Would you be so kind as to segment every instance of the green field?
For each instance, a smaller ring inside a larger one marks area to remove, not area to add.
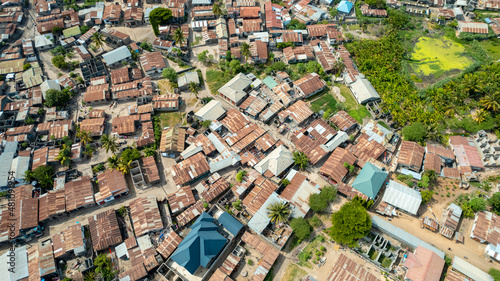
[[[496,38],[491,38],[493,39],[478,41],[478,42],[481,46],[494,61],[496,61],[500,60],[500,40]]]
[[[422,78],[426,76],[438,79],[446,73],[450,71],[456,72],[460,72],[472,64],[473,60],[467,55],[467,52],[463,45],[446,38],[442,38],[420,37],[415,46],[411,58],[414,61],[410,64],[416,74]]]

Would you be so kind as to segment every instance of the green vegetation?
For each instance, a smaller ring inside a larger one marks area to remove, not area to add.
[[[311,264],[307,261],[312,258],[313,254],[313,252],[325,242],[325,237],[322,235],[318,235],[299,253],[298,257],[300,262],[299,263],[300,266],[303,266],[311,268]]]
[[[46,91],[45,100],[45,106],[50,107],[63,107],[67,105],[69,100],[71,99],[71,93],[68,89],[64,89],[60,91],[54,89],[50,89]]]
[[[247,171],[243,170],[239,171],[236,175],[236,178],[237,182],[242,182],[243,179],[247,173]]]
[[[422,190],[421,192],[422,200],[421,204],[425,204],[429,203],[432,199],[433,194],[434,192],[430,190]]]
[[[162,113],[158,115],[161,126],[161,128],[170,127],[172,127],[178,124],[180,124],[183,118],[183,114],[178,112],[170,112],[166,113]]]
[[[311,231],[311,227],[306,220],[307,219],[301,218],[293,218],[290,223],[290,225],[299,241],[302,241],[310,237]]]
[[[411,55],[412,63],[410,63],[416,74],[420,76],[428,76],[433,75],[436,79],[444,75],[449,71],[456,70],[462,71],[461,70],[465,69],[473,63],[473,60],[468,57],[466,49],[460,44],[444,37],[437,38],[425,37],[420,37]]]
[[[486,201],[485,199],[474,194],[475,195],[467,194],[461,194],[455,199],[455,203],[461,207],[463,211],[463,216],[466,218],[473,218],[476,211],[477,212],[482,211],[486,209]]]
[[[206,120],[202,122],[201,125],[206,128],[209,128],[212,122],[211,120]]]
[[[170,82],[177,83],[177,73],[174,69],[169,67],[162,70],[162,75],[164,78],[169,80]]]
[[[271,220],[272,223],[279,224],[288,222],[288,220],[291,214],[291,208],[288,202],[286,201],[281,201],[273,204],[267,207],[268,215],[268,216]]]
[[[324,186],[319,194],[311,194],[309,197],[309,205],[311,209],[315,212],[321,212],[325,211],[328,207],[329,203],[333,202],[335,199],[337,190],[332,186]]]
[[[286,281],[295,281],[302,280],[302,278],[306,276],[307,272],[299,267],[297,264],[290,264],[285,270],[282,281],[283,280]]]
[[[293,159],[296,165],[300,167],[299,168],[300,170],[304,170],[307,168],[309,161],[307,155],[302,152],[296,151],[294,151],[293,154]]]
[[[354,119],[360,123],[362,123],[363,119],[363,118],[367,118],[371,116],[366,107],[361,105],[357,102],[348,88],[343,84],[334,84],[334,86],[336,86],[340,88],[341,94],[345,99],[345,100],[344,104],[349,115],[353,117]]]
[[[252,264],[253,266],[253,260],[249,259],[248,258],[247,264],[251,266]]]
[[[423,124],[419,122],[416,122],[403,128],[402,133],[403,131],[403,136],[405,140],[419,142],[423,142],[427,134],[427,129]]]
[[[375,260],[377,259],[379,252],[378,252],[373,249],[371,249],[370,252],[372,254],[369,254],[370,258],[370,259]]]
[[[500,192],[495,192],[488,200],[488,205],[492,206],[491,207],[491,210],[498,215],[500,215]]]
[[[495,281],[500,281],[500,270],[498,270],[494,268],[489,268],[491,269],[487,272],[494,278]]]
[[[481,107],[480,102],[490,96],[492,102],[496,98],[500,83],[500,77],[488,75],[500,72],[500,63],[487,63],[480,67],[477,71],[460,76],[455,79],[449,79],[436,86],[420,92],[415,88],[411,79],[407,74],[404,60],[407,55],[407,51],[403,46],[402,40],[407,38],[401,38],[394,32],[390,32],[378,41],[367,40],[357,41],[347,45],[348,49],[355,58],[360,71],[367,77],[383,99],[382,109],[391,112],[393,119],[400,127],[417,122],[424,124],[429,129],[426,138],[441,140],[441,133],[447,127],[456,130],[466,130],[474,133],[479,128],[494,129],[500,117],[497,113],[498,109],[489,109],[483,105],[487,111],[483,120],[476,121],[467,116],[472,109]],[[469,50],[475,49],[474,57],[475,61],[487,58],[483,51],[472,42]],[[475,63],[465,70],[465,72],[473,71],[479,64]],[[468,122],[461,125],[462,120]],[[372,52],[378,50],[377,54]]]
[[[25,172],[24,181],[26,183],[30,183],[34,181],[37,181],[41,188],[45,190],[49,190],[52,189],[54,182],[53,180],[54,170],[51,166],[45,166],[43,165],[38,167],[33,171],[28,170]]]
[[[159,32],[159,25],[165,24],[169,21],[172,16],[172,11],[169,9],[161,7],[159,7],[154,9],[150,12],[149,19],[154,32],[155,36],[158,36]]]
[[[490,38],[492,39],[478,41],[477,43],[488,55],[490,57],[495,61],[496,61],[500,60],[500,39],[496,38]]]
[[[382,255],[380,259],[379,258],[379,262],[381,259],[381,265],[386,268],[389,268],[390,264],[391,266],[392,260],[388,258],[383,255]]]
[[[332,215],[332,226],[330,230],[330,237],[338,243],[347,245],[350,247],[357,245],[357,240],[365,236],[370,231],[372,223],[370,216],[364,207],[357,202],[352,201],[343,205],[340,210]]]
[[[314,228],[316,228],[322,225],[322,222],[318,215],[315,214],[315,215],[307,220],[310,226]]]
[[[333,96],[328,90],[326,93],[316,100],[312,102],[311,103],[311,108],[314,112],[318,113],[322,110],[324,111],[331,110],[335,110],[337,102]]]
[[[206,73],[207,78],[206,78],[210,91],[214,95],[218,93],[218,90],[228,82],[230,81],[231,77],[223,72],[215,70],[208,70]]]

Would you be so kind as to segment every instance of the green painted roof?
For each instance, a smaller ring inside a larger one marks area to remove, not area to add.
[[[372,164],[367,162],[364,166],[352,185],[357,190],[371,198],[375,198],[383,184],[388,175],[387,173],[378,168]]]
[[[72,37],[77,35],[81,35],[80,27],[79,26],[76,26],[63,30],[63,34],[65,38],[67,38]]]
[[[272,90],[274,87],[278,86],[278,84],[272,77],[268,76],[265,78],[264,78],[263,82],[268,88]]]

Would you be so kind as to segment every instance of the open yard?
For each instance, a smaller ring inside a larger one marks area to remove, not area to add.
[[[336,86],[340,88],[341,94],[345,99],[345,103],[344,103],[347,109],[346,111],[356,120],[361,124],[363,123],[363,118],[367,118],[370,117],[370,113],[368,111],[365,106],[361,105],[357,102],[348,88],[343,84],[334,84],[334,86]]]
[[[496,61],[500,60],[500,40],[496,38],[491,38],[493,39],[478,41],[478,42],[481,46],[491,58],[495,61]]]
[[[305,270],[301,269],[298,265],[294,264],[289,264],[284,273],[283,280],[286,281],[295,281],[302,280],[302,279],[307,273]]]
[[[335,107],[337,103],[337,102],[330,92],[327,92],[324,94],[319,98],[312,102],[311,103],[311,108],[314,112],[318,113],[322,110],[325,111],[329,109],[333,112],[335,111]]]
[[[411,55],[412,62],[410,64],[417,76],[423,80],[432,80],[429,82],[434,82],[448,72],[456,73],[460,72],[472,64],[473,60],[468,56],[466,50],[463,45],[446,38],[441,38],[421,37],[416,44]],[[417,82],[421,82],[417,78]]]
[[[206,79],[211,93],[215,95],[218,93],[218,89],[219,89],[227,83],[231,78],[231,76],[223,74],[225,73],[220,71],[214,70],[208,70],[206,73]]]
[[[183,116],[184,115],[178,112],[170,112],[168,113],[161,113],[159,116],[159,118],[161,122],[161,126],[162,128],[171,127],[176,125],[182,122]]]

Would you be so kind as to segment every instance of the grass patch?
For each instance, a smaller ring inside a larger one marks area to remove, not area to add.
[[[372,248],[369,252],[368,255],[371,258],[369,259],[375,260],[377,257],[378,256],[378,252],[376,251]]]
[[[192,41],[191,46],[195,46],[200,44],[200,42],[203,38],[200,36],[195,36],[195,38],[193,42]]]
[[[448,71],[457,69],[461,70],[466,68],[472,64],[473,60],[467,56],[467,51],[463,45],[443,37],[440,38],[422,37],[421,36],[415,46],[410,58],[415,62],[409,63],[417,75],[424,76],[434,75],[434,77],[443,76]]]
[[[309,259],[314,258],[314,252],[319,248],[322,243],[326,241],[325,237],[322,235],[318,235],[299,253],[298,257],[300,262],[298,264],[305,267],[311,268],[311,264],[308,261]]]
[[[289,252],[293,251],[300,243],[300,242],[297,236],[293,236],[293,237],[290,243],[288,248]]]
[[[161,128],[170,127],[174,126],[180,123],[184,117],[183,114],[176,112],[171,112],[167,113],[163,113],[159,114],[159,119],[161,123]]]
[[[215,70],[208,70],[206,73],[206,77],[207,83],[212,94],[215,95],[218,93],[218,89],[219,89],[231,80],[231,76],[227,75],[223,72]]]
[[[282,280],[289,281],[301,280],[307,273],[306,271],[302,269],[296,264],[290,264],[286,269],[284,273],[283,278]]]
[[[352,94],[348,88],[343,84],[337,84],[333,85],[336,86],[340,88],[341,94],[345,99],[344,105],[346,106],[348,114],[352,116],[354,119],[360,123],[362,123],[363,119],[371,116],[369,112],[366,108],[366,107],[361,105],[357,102]]]
[[[378,121],[379,124],[385,128],[390,130],[389,126],[384,122],[382,121]]]
[[[317,113],[322,110],[325,111],[330,108],[333,112],[335,109],[335,105],[336,107],[337,102],[333,96],[329,93],[322,95],[319,99],[318,99],[311,103],[311,108],[313,111]]]
[[[500,40],[496,38],[491,38],[493,39],[478,41],[478,43],[489,56],[495,61],[500,60]]]
[[[389,268],[392,262],[392,260],[388,258],[383,255],[382,254],[381,259],[382,261],[380,262],[383,267],[388,268]]]
[[[174,92],[170,82],[166,79],[162,79],[162,80],[157,81],[158,88],[160,89],[160,93],[163,94],[173,93]]]

